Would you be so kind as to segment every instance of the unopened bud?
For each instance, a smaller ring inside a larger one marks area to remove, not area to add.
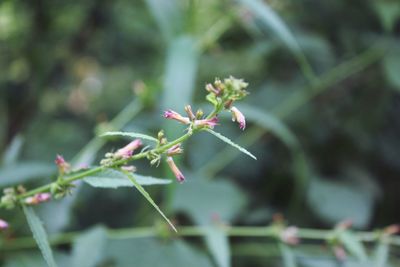
[[[232,114],[232,121],[237,121],[239,124],[239,128],[242,130],[244,130],[246,126],[246,122],[245,117],[236,107],[232,107],[230,110]]]
[[[142,143],[140,139],[135,139],[135,140],[129,143],[129,144],[122,148],[118,150],[115,154],[116,157],[124,158],[125,159],[131,157],[134,151],[142,145]]]
[[[175,145],[167,150],[167,154],[168,156],[172,156],[177,155],[183,153],[183,148],[182,150],[181,145],[180,143],[176,145]]]
[[[201,126],[201,127],[203,126],[208,127],[212,129],[218,124],[218,118],[216,117],[212,117],[214,118],[208,119],[196,120],[194,124],[196,126]]]
[[[62,155],[57,155],[55,161],[56,165],[58,166],[59,172],[62,175],[69,172],[70,168],[70,164],[66,161],[65,160]]]
[[[24,202],[29,205],[36,205],[41,203],[46,202],[50,200],[51,196],[49,193],[40,193],[30,197],[26,198]]]
[[[188,115],[191,121],[192,119],[192,122],[195,118],[195,114],[194,116],[192,109],[190,105],[186,105],[185,108],[185,110]]]
[[[177,120],[178,121],[184,124],[189,124],[190,122],[189,118],[188,117],[184,117],[178,113],[174,111],[169,109],[170,110],[165,111],[163,116],[166,118],[171,119]]]
[[[178,168],[172,158],[173,157],[167,157],[167,162],[171,170],[175,176],[177,180],[179,183],[183,183],[185,181],[185,177],[184,176]]]
[[[288,227],[282,231],[280,237],[283,242],[288,244],[291,245],[295,245],[299,243],[298,230],[298,228],[293,226],[289,226],[291,227]]]

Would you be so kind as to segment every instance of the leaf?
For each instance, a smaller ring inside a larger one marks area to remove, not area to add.
[[[131,132],[123,132],[117,131],[119,132],[107,132],[100,135],[101,137],[116,136],[130,137],[134,138],[138,138],[151,141],[158,143],[158,140],[155,138],[151,136],[139,133]]]
[[[353,255],[363,262],[367,261],[368,259],[365,249],[362,243],[356,235],[349,231],[341,231],[339,235],[339,239],[348,251]]]
[[[127,176],[122,172],[112,169],[108,169],[99,173],[95,176],[89,176],[84,178],[85,182],[94,187],[101,188],[113,188],[115,189],[121,187],[132,187],[134,186],[131,181],[127,180]],[[135,173],[135,177],[138,183],[145,186],[150,185],[155,185],[170,184],[172,180],[166,179],[162,179],[149,176],[145,176],[141,175]]]
[[[380,19],[381,23],[383,27],[387,32],[391,32],[393,29],[397,20],[400,18],[400,4],[398,1],[394,0],[395,1],[372,1],[372,3]]]
[[[388,260],[389,256],[389,245],[385,240],[381,240],[381,241],[377,243],[374,251],[374,255],[373,259],[374,263],[373,267],[386,267],[387,265]]]
[[[47,178],[51,175],[56,172],[55,165],[39,162],[21,162],[23,163],[18,163],[6,166],[0,169],[0,187],[19,184],[20,183],[24,183],[33,179],[38,178]]]
[[[231,255],[228,237],[226,235],[222,230],[218,228],[218,226],[213,225],[205,228],[205,239],[207,246],[216,262],[219,267],[231,267],[231,261],[230,259]]]
[[[228,138],[219,133],[216,132],[210,129],[206,129],[204,130],[210,133],[226,143],[234,147],[243,153],[247,155],[256,160],[258,159],[252,154],[244,148],[236,144]]]
[[[127,178],[132,182],[137,189],[146,199],[160,214],[168,223],[175,232],[177,232],[177,230],[170,220],[168,219],[158,206],[153,200],[149,194],[145,190],[137,181],[135,177],[131,174],[130,173],[126,173]]]
[[[391,49],[385,54],[383,61],[383,65],[385,73],[389,83],[399,92],[400,90],[400,76],[398,71],[400,68],[400,47],[399,49],[397,42],[395,46],[394,44]]]
[[[372,214],[372,210],[374,202],[374,197],[369,193],[357,186],[347,183],[335,182],[314,178],[310,181],[310,187],[308,193],[308,202],[312,210],[324,221],[334,225],[338,222],[346,219],[350,219],[355,227],[366,227],[370,220]]]
[[[20,153],[24,140],[24,138],[20,135],[18,135],[14,137],[10,145],[9,145],[4,153],[3,160],[2,159],[3,166],[12,165],[10,164],[15,164]]]
[[[184,183],[177,187],[174,199],[172,204],[174,211],[182,211],[189,215],[197,224],[204,225],[209,225],[216,215],[222,222],[232,222],[233,220],[239,213],[246,203],[246,198],[243,192],[231,182],[227,180],[215,180],[211,182],[201,178],[196,176],[195,178]]]
[[[206,255],[182,240],[176,239],[162,240],[158,238],[141,238],[139,239],[111,240],[107,248],[107,256],[119,267],[165,267],[210,267],[214,266]]]
[[[308,62],[298,43],[293,35],[282,19],[276,14],[274,10],[270,8],[267,2],[259,0],[239,0],[242,4],[248,8],[255,16],[259,18],[262,23],[273,31],[283,42],[289,49],[291,51],[298,62],[304,73],[311,82],[315,79],[315,75]]]
[[[28,222],[30,228],[33,234],[33,236],[46,262],[49,267],[56,267],[57,265],[54,259],[52,251],[48,241],[47,235],[41,221],[40,220],[36,215],[32,207],[23,206],[23,210]]]
[[[93,267],[98,265],[104,258],[104,254],[107,242],[107,235],[105,227],[96,227],[82,234],[75,240],[74,240],[72,252],[72,266],[87,267]]]
[[[279,249],[280,249],[283,262],[284,266],[287,267],[295,267],[297,266],[295,256],[293,253],[292,249],[285,244],[281,243],[279,243]]]

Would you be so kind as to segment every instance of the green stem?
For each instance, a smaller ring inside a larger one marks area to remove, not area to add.
[[[277,233],[276,226],[272,225],[273,226],[261,227],[248,227],[244,226],[232,227],[221,227],[220,230],[230,237],[250,237],[269,238],[276,239]],[[107,234],[110,239],[130,239],[135,238],[156,237],[160,235],[157,229],[152,227],[138,227],[135,228],[107,229]],[[335,229],[331,230],[309,229],[305,228],[298,231],[298,237],[304,240],[310,240],[326,242],[331,236],[335,234]],[[4,241],[0,247],[3,250],[10,250],[27,249],[35,247],[36,244],[32,237],[22,237],[15,239]],[[207,227],[185,226],[179,227],[179,232],[171,234],[186,237],[200,237],[207,234]],[[52,245],[68,244],[73,242],[76,238],[80,236],[81,232],[69,232],[52,236],[48,239]],[[377,232],[353,231],[354,235],[362,242],[375,242],[379,240],[379,235]],[[395,246],[400,246],[400,237],[396,236],[387,237],[388,244]]]

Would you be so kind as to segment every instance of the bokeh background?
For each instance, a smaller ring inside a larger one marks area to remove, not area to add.
[[[168,107],[182,113],[185,104],[210,110],[204,99],[206,82],[231,75],[249,82],[249,96],[237,106],[247,116],[248,128],[242,132],[226,115],[216,129],[253,153],[259,158],[254,161],[207,134],[196,135],[185,144],[185,153],[178,162],[187,178],[187,183],[148,187],[149,192],[177,225],[210,226],[206,239],[169,237],[111,239],[104,237],[105,228],[163,227],[160,215],[133,189],[103,190],[81,184],[68,199],[44,204],[36,209],[50,235],[74,231],[81,240],[53,247],[60,266],[307,266],[364,266],[351,259],[344,264],[337,261],[328,246],[318,242],[294,247],[297,265],[285,265],[273,240],[258,238],[227,238],[214,225],[263,226],[271,224],[275,214],[280,213],[289,224],[307,228],[330,229],[343,220],[350,219],[354,229],[371,231],[400,221],[398,206],[400,199],[400,97],[400,2],[396,0],[340,0],[330,1],[308,0],[237,0],[134,0],[36,1],[2,0],[0,4],[0,149],[2,157],[0,184],[1,188],[22,183],[29,189],[48,182],[55,177],[54,157],[59,153],[75,165],[84,164],[96,165],[106,152],[121,146],[127,141],[95,138],[98,134],[110,129],[140,132],[153,135],[163,128],[171,139],[183,133],[184,127],[162,118],[162,111]],[[29,239],[7,248],[7,240],[30,235],[21,210],[1,211],[0,217],[8,220],[12,226],[2,237],[1,260],[4,266],[46,266],[39,252]],[[174,179],[166,165],[155,168],[144,161],[136,165],[140,173]],[[393,248],[391,255],[392,266],[399,266],[398,252]]]

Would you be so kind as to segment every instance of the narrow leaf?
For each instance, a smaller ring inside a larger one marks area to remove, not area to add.
[[[381,240],[376,246],[374,253],[374,259],[373,257],[374,265],[372,266],[377,267],[386,267],[387,265],[388,260],[389,256],[389,247],[388,243],[384,240]]]
[[[115,178],[95,176],[85,177],[84,180],[85,182],[94,187],[101,188],[111,188],[115,189],[121,187],[131,187],[135,186],[129,181],[125,179],[127,178]],[[148,176],[143,176],[136,174],[135,175],[136,179],[137,177],[137,182],[141,185],[145,186],[150,185],[159,185],[170,184],[172,180],[166,179],[164,179],[156,178]]]
[[[126,173],[127,178],[132,182],[137,189],[146,199],[160,214],[168,223],[176,233],[177,231],[177,230],[170,220],[166,217],[164,213],[162,212],[158,206],[147,192],[138,182],[134,176],[130,173]]]
[[[285,244],[281,243],[279,245],[279,249],[280,249],[283,262],[284,266],[287,267],[295,267],[297,266],[295,256],[293,253],[292,249]]]
[[[205,240],[211,254],[219,267],[227,267],[231,266],[229,241],[225,233],[220,229],[216,226],[211,226],[206,228],[205,235]]]
[[[81,235],[74,241],[72,252],[72,266],[87,267],[92,267],[96,266],[103,260],[107,239],[107,235],[106,230],[102,227],[96,227]]]
[[[219,133],[216,132],[210,129],[206,129],[204,130],[210,133],[226,143],[236,148],[240,151],[254,159],[257,160],[257,158],[247,150],[244,148],[238,145],[228,138]]]
[[[151,136],[139,133],[131,132],[122,132],[118,131],[116,132],[107,132],[100,135],[101,137],[116,136],[130,137],[134,138],[138,138],[147,140],[155,142],[157,142],[159,141],[155,138]]]
[[[349,231],[344,231],[340,233],[339,238],[340,240],[348,251],[353,255],[363,262],[367,261],[367,255],[364,247],[358,237],[353,234]]]
[[[16,162],[21,150],[24,140],[24,138],[20,135],[18,135],[14,137],[11,143],[7,148],[5,152],[4,152],[2,165],[5,166],[13,164]]]
[[[54,259],[52,251],[48,241],[47,235],[41,221],[40,220],[35,213],[32,207],[29,207],[23,206],[23,210],[27,219],[30,228],[33,234],[33,236],[45,260],[49,267],[56,267],[57,265]]]

